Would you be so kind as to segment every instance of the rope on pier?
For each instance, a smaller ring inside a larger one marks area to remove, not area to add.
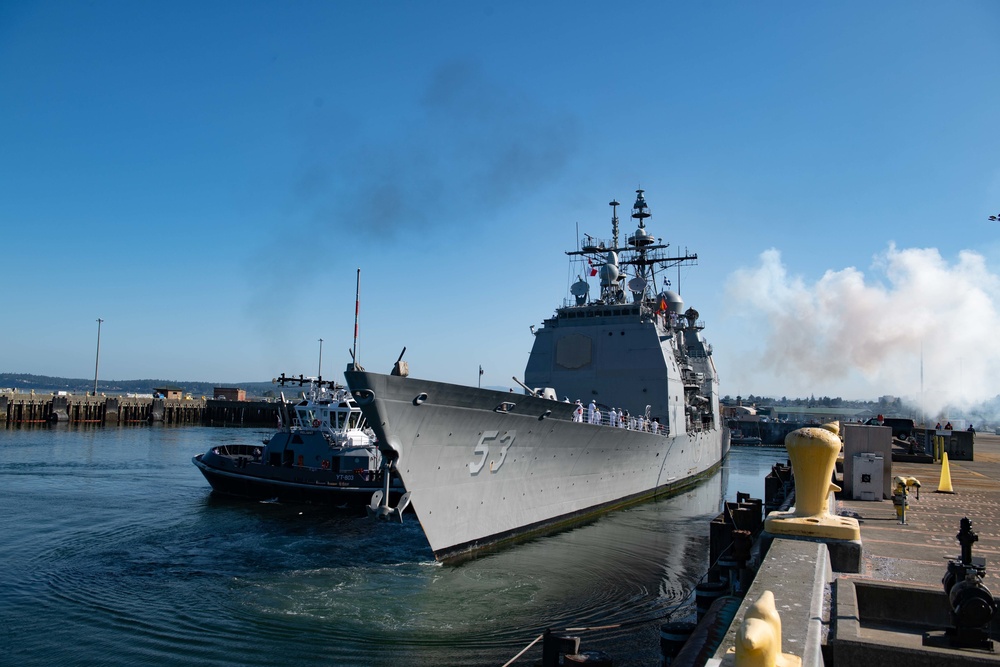
[[[537,637],[529,644],[516,655],[503,665],[503,667],[508,667],[516,661],[526,652],[533,646],[538,642],[544,638],[544,634],[541,634]]]

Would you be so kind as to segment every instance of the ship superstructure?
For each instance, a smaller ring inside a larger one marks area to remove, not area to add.
[[[612,238],[607,241],[585,235],[580,249],[566,254],[583,258],[585,267],[600,277],[600,293],[590,300],[590,284],[580,276],[570,290],[575,299],[561,307],[534,332],[535,340],[525,372],[525,383],[532,387],[553,387],[562,396],[581,400],[588,408],[591,400],[607,422],[612,409],[659,424],[675,435],[719,428],[719,403],[718,380],[710,345],[700,336],[704,326],[694,308],[685,310],[683,301],[666,278],[668,269],[694,263],[698,255],[669,255],[667,246],[653,237],[644,223],[652,215],[640,189],[631,213],[638,226],[623,245],[619,245],[618,201],[612,201]]]

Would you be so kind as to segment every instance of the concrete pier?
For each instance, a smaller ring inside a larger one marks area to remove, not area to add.
[[[716,665],[732,664],[733,638],[749,606],[766,590],[773,591],[784,629],[784,651],[801,657],[803,666],[843,667],[860,664],[877,664],[881,667],[933,665],[939,667],[966,665],[1000,665],[1000,652],[981,649],[924,646],[923,634],[946,628],[952,623],[942,582],[949,560],[958,559],[961,548],[956,538],[962,517],[968,517],[978,538],[972,549],[972,556],[985,559],[984,584],[996,600],[1000,582],[1000,436],[976,434],[974,460],[951,461],[949,467],[953,494],[936,493],[942,474],[941,463],[892,462],[892,476],[916,477],[921,483],[920,496],[910,495],[905,524],[900,523],[892,501],[834,500],[836,514],[859,519],[863,552],[858,572],[837,572],[832,568],[828,549],[823,544],[775,538],[730,626],[712,658],[701,664]],[[1000,622],[995,617],[989,629],[991,639],[1000,641]]]

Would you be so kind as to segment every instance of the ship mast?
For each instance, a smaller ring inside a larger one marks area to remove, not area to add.
[[[634,248],[637,254],[636,275],[636,280],[629,285],[635,302],[641,302],[645,300],[652,275],[651,267],[647,263],[647,246],[653,246],[654,239],[645,228],[645,221],[652,215],[643,197],[644,189],[636,189],[637,197],[633,205],[631,217],[638,222],[638,228],[634,234],[628,238],[628,244]]]
[[[619,236],[619,220],[617,216],[617,208],[620,204],[618,201],[613,199],[609,204],[613,208],[612,225],[612,243],[614,248],[618,248]]]
[[[697,260],[697,254],[672,257],[665,252],[669,246],[653,236],[646,227],[646,222],[652,215],[644,197],[644,189],[637,189],[637,196],[632,208],[631,218],[637,221],[637,230],[628,236],[624,246],[619,245],[620,226],[616,208],[622,204],[613,199],[609,204],[612,208],[612,238],[608,241],[602,241],[585,233],[581,244],[576,251],[567,251],[567,255],[585,257],[593,270],[601,275],[601,304],[626,303],[625,289],[632,293],[632,302],[641,303],[652,300],[656,290],[655,281],[657,270],[692,264]],[[571,286],[571,292],[576,298],[576,306],[588,304],[589,287],[586,280],[581,278]],[[623,286],[625,278],[622,268],[627,265],[634,266],[634,277]]]

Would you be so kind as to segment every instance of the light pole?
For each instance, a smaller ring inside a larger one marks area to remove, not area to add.
[[[93,396],[97,397],[98,371],[99,366],[100,346],[100,338],[101,326],[103,319],[99,318],[97,319],[98,327],[97,344],[97,348],[95,364],[95,375]]]
[[[319,340],[319,360],[318,377],[321,378],[322,374],[322,349],[323,339],[321,338],[317,340]]]

